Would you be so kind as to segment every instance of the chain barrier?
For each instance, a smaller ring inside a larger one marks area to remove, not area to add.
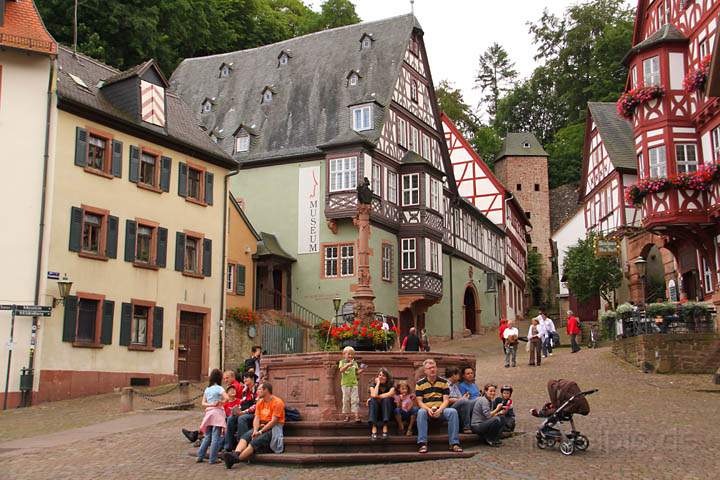
[[[140,398],[154,404],[164,407],[174,407],[185,406],[190,403],[193,403],[204,395],[204,391],[199,394],[186,400],[179,401],[173,402],[166,402],[159,400],[154,399],[158,395],[147,395],[140,392],[135,392]]]
[[[177,389],[179,389],[180,384],[179,383],[172,386],[171,387],[171,388],[166,391],[157,393],[148,393],[142,392],[134,388],[134,392],[139,395],[146,399],[149,398],[161,396],[166,395],[172,392]]]

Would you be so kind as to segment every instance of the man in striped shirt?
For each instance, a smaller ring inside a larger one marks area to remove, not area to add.
[[[426,359],[423,363],[425,376],[417,381],[415,394],[417,404],[419,408],[417,419],[419,453],[427,453],[428,425],[429,420],[437,420],[444,419],[448,424],[448,431],[450,450],[454,452],[462,452],[459,437],[459,421],[457,411],[449,406],[449,397],[450,391],[448,381],[437,375],[437,365],[433,359]]]

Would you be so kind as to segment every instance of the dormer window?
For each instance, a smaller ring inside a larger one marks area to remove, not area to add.
[[[271,102],[273,98],[273,92],[271,88],[267,87],[263,90],[262,94],[262,98],[261,103],[265,104]]]
[[[241,132],[236,136],[235,149],[236,153],[246,152],[249,151],[250,143],[250,135],[246,132]]]
[[[278,65],[280,66],[284,66],[288,64],[291,56],[289,52],[284,50],[279,54],[278,59]]]
[[[361,44],[361,50],[370,49],[374,40],[371,34],[364,33],[360,40]]]
[[[212,102],[210,99],[206,99],[202,104],[201,109],[201,113],[204,114],[210,113],[212,110]]]
[[[530,143],[528,142],[524,142],[523,144],[523,148],[528,149],[531,147]]]
[[[361,131],[370,130],[373,128],[372,109],[372,105],[364,105],[362,106],[354,107],[352,110],[352,126],[353,130],[357,131]]]
[[[350,86],[356,86],[359,82],[360,76],[358,72],[354,70],[351,70],[347,77],[347,85]]]
[[[220,78],[228,78],[232,69],[233,68],[231,63],[223,63],[220,68]]]

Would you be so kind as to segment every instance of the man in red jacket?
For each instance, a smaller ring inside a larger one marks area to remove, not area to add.
[[[572,311],[568,311],[567,328],[567,332],[570,337],[571,341],[571,352],[574,353],[579,352],[580,348],[577,342],[577,337],[581,332],[579,326],[579,322],[578,318],[574,315]]]
[[[503,347],[503,352],[505,352],[505,342],[504,333],[505,329],[509,326],[507,324],[508,320],[506,319],[501,319],[499,325],[499,337],[502,343]]]

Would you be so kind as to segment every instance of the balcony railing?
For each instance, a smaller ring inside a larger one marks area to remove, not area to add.
[[[272,310],[285,312],[305,326],[311,328],[317,325],[325,319],[296,302],[288,296],[277,290],[265,289],[257,291],[257,303],[256,310]]]
[[[442,296],[442,292],[443,286],[442,281],[442,277],[432,272],[422,271],[415,271],[411,272],[401,272],[399,276],[399,294],[410,294],[427,296],[432,297],[437,297]]]

